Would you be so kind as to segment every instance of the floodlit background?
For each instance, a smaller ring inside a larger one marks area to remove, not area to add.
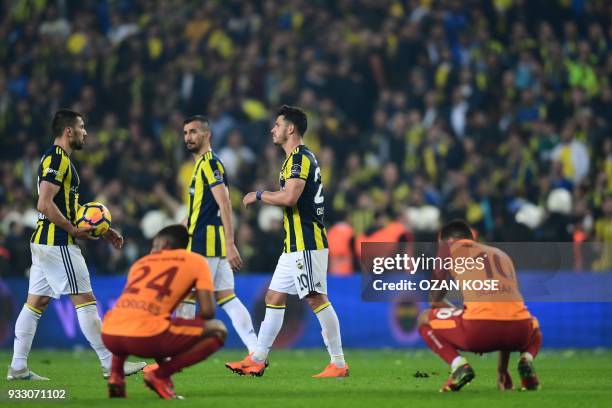
[[[282,214],[278,208],[242,209],[242,194],[258,189],[276,190],[283,152],[272,144],[269,129],[278,105],[295,104],[308,111],[309,127],[305,140],[321,163],[331,255],[331,291],[350,347],[363,329],[353,314],[377,316],[370,325],[376,345],[417,344],[413,323],[420,307],[360,303],[358,273],[359,244],[364,241],[422,241],[435,237],[435,230],[446,220],[463,216],[476,227],[480,238],[490,241],[571,241],[580,258],[567,272],[612,270],[612,186],[612,3],[604,1],[536,0],[461,1],[457,0],[223,1],[138,1],[14,0],[0,3],[0,264],[3,346],[11,345],[13,314],[25,296],[30,258],[28,242],[36,219],[36,172],[42,152],[52,143],[50,120],[57,108],[70,107],[85,114],[88,133],[85,149],[73,155],[81,179],[80,202],[100,201],[108,205],[115,225],[126,236],[126,248],[117,252],[101,241],[83,245],[103,312],[116,296],[129,265],[149,250],[149,238],[163,225],[183,218],[185,197],[193,163],[182,142],[182,119],[195,113],[208,115],[213,132],[213,147],[226,166],[235,214],[237,245],[246,264],[237,281],[237,290],[260,321],[255,310],[282,248]],[[569,330],[557,345],[595,346],[611,344],[612,316],[601,304],[568,309],[592,334]],[[65,303],[57,302],[38,330],[62,331],[58,345],[66,346],[83,341],[78,330],[71,331]],[[545,335],[547,325],[568,325],[565,308],[539,305]],[[319,345],[316,330],[311,340],[287,340],[286,345]],[[297,313],[296,323],[306,328],[312,316],[306,310]],[[583,255],[583,241],[609,243]],[[39,333],[35,344],[43,346],[49,337]]]

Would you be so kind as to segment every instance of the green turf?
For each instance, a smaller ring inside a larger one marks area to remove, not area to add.
[[[94,354],[90,351],[72,352],[34,351],[30,358],[30,367],[38,373],[51,378],[50,382],[9,382],[2,380],[0,388],[0,405],[22,406],[103,407],[154,407],[177,403],[182,407],[351,407],[460,407],[488,407],[520,406],[529,407],[608,406],[612,398],[612,352],[584,351],[542,352],[536,363],[536,368],[544,388],[537,392],[498,392],[495,387],[496,355],[482,356],[466,355],[476,371],[476,380],[458,393],[439,393],[438,389],[448,374],[446,365],[428,352],[407,350],[346,350],[346,356],[351,368],[351,377],[344,379],[317,380],[309,377],[325,366],[328,357],[323,351],[301,350],[275,350],[271,357],[271,365],[262,378],[240,377],[224,369],[223,362],[243,357],[242,352],[229,350],[218,353],[209,360],[174,376],[176,391],[187,399],[180,401],[163,401],[143,386],[141,374],[127,379],[128,400],[109,400],[106,395],[106,387]],[[68,398],[60,402],[30,400],[22,402],[8,399],[8,389],[66,389]],[[515,383],[520,382],[516,373],[516,356],[512,356],[511,367]],[[429,373],[429,378],[414,378],[416,370]],[[0,355],[0,360],[8,363],[11,355],[4,350]]]

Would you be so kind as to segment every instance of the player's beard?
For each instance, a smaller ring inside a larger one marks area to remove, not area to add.
[[[195,143],[193,143],[190,145],[186,143],[185,145],[188,151],[192,153],[197,153],[201,148],[201,144]]]
[[[73,150],[82,150],[83,148],[84,142],[84,138],[83,140],[77,139],[75,139],[70,141],[70,148]]]

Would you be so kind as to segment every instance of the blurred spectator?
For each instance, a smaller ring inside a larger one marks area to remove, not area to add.
[[[230,132],[227,138],[227,145],[218,152],[219,157],[223,163],[227,172],[228,177],[241,186],[246,187],[253,180],[243,180],[238,176],[253,174],[253,165],[255,164],[256,158],[254,154],[249,147],[245,145],[240,131],[236,129]]]
[[[131,260],[147,252],[149,244],[139,224],[147,212],[164,209],[174,218],[186,196],[193,163],[182,142],[182,119],[195,113],[208,115],[213,133],[213,148],[220,154],[228,170],[231,197],[238,220],[237,240],[248,271],[269,271],[282,246],[282,222],[267,224],[265,232],[257,221],[257,213],[240,208],[241,195],[249,190],[277,188],[282,155],[269,138],[270,120],[278,104],[300,104],[308,113],[309,127],[305,140],[320,160],[326,201],[326,222],[330,230],[336,222],[346,221],[357,235],[383,228],[387,215],[435,206],[439,223],[459,215],[474,223],[482,239],[519,240],[591,240],[609,242],[609,197],[612,192],[612,62],[611,2],[599,1],[578,8],[568,1],[546,2],[546,7],[528,1],[425,1],[391,0],[346,2],[291,0],[281,7],[274,2],[154,2],[127,0],[93,8],[91,2],[33,2],[27,7],[12,7],[11,1],[0,4],[0,159],[0,219],[14,210],[22,214],[34,208],[37,193],[35,175],[39,155],[51,142],[49,121],[59,107],[72,107],[85,113],[89,136],[85,149],[74,156],[81,179],[81,202],[99,199],[110,205],[115,225],[126,234],[126,249],[115,253],[98,242],[87,246],[91,266],[99,273],[123,273]],[[573,203],[568,213],[550,212],[543,215],[543,224],[533,228],[516,221],[521,205],[532,202],[542,214],[552,190],[567,189]],[[24,273],[16,262],[28,240],[29,227],[4,226],[2,247],[12,273]]]

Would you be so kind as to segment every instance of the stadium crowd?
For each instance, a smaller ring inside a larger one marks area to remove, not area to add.
[[[182,142],[182,119],[193,114],[207,114],[213,133],[213,146],[227,168],[237,224],[237,244],[248,271],[272,271],[282,246],[282,215],[276,209],[244,210],[240,204],[243,193],[259,189],[277,190],[282,151],[272,145],[269,130],[277,106],[292,103],[307,110],[309,121],[306,143],[319,158],[326,195],[326,218],[333,254],[331,272],[353,273],[354,243],[369,239],[429,239],[442,221],[461,216],[473,224],[484,239],[496,241],[612,241],[612,3],[606,1],[532,0],[361,0],[163,1],[17,0],[0,5],[0,219],[0,275],[23,275],[30,263],[28,240],[36,214],[36,172],[42,152],[51,144],[50,119],[59,107],[71,107],[85,114],[88,136],[85,149],[73,155],[81,178],[80,202],[99,200],[110,207],[114,224],[126,236],[126,246],[121,252],[99,243],[87,243],[85,256],[95,273],[125,273],[129,264],[148,250],[148,238],[169,219],[181,219],[193,161]],[[612,268],[612,253],[605,250],[595,258],[595,269]]]

